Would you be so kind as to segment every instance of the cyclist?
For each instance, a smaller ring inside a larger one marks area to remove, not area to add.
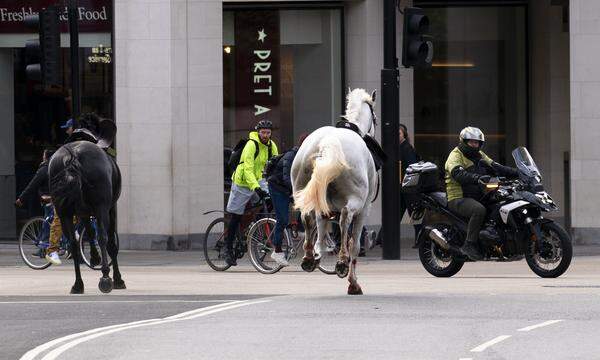
[[[282,248],[282,243],[283,233],[289,222],[289,206],[292,200],[291,167],[300,146],[307,135],[303,134],[298,141],[298,145],[289,150],[282,155],[273,166],[272,170],[268,176],[267,180],[269,193],[271,197],[277,220],[274,232],[274,239],[273,244],[275,249],[271,254],[271,258],[276,261],[279,265],[285,266],[289,265]]]
[[[270,156],[274,156],[278,154],[277,146],[271,139],[273,125],[271,121],[265,119],[258,122],[255,127],[255,131],[250,132],[249,138],[244,147],[241,154],[240,160],[232,177],[233,181],[226,209],[229,219],[227,234],[225,241],[226,247],[225,260],[228,265],[233,266],[237,265],[236,259],[233,253],[233,241],[247,204],[250,201],[255,202],[260,199],[264,199],[269,196],[266,182],[262,176],[263,170]]]
[[[48,164],[55,151],[53,148],[46,148],[43,153],[43,160],[38,169],[34,177],[15,201],[15,205],[19,207],[23,206],[23,200],[31,196],[36,192],[41,199],[49,199],[48,172]],[[56,213],[56,211],[51,205],[49,210],[54,212],[53,220],[50,226],[50,231],[49,246],[46,252],[45,259],[55,265],[61,265],[61,261],[58,254],[60,240],[62,236],[62,230],[59,218]]]

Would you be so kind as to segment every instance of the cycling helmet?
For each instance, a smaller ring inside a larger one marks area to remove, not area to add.
[[[264,119],[266,120],[260,120],[255,127],[255,130],[266,129],[272,129],[273,127],[272,121]]]
[[[480,149],[484,147],[483,146],[485,142],[485,137],[482,131],[478,128],[469,126],[465,128],[460,132],[459,139],[462,143],[466,144],[469,140],[475,140],[480,142]]]

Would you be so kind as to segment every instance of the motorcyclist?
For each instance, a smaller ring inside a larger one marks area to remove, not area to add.
[[[461,248],[461,252],[472,260],[479,260],[483,258],[477,248],[480,231],[486,216],[486,208],[478,201],[483,195],[482,186],[489,182],[492,175],[511,177],[518,177],[517,169],[502,165],[495,162],[482,151],[485,143],[485,136],[479,128],[469,126],[460,131],[458,146],[451,151],[445,164],[445,178],[448,203],[450,210],[468,219],[467,237],[464,244]],[[497,238],[497,233],[483,230],[485,238]]]

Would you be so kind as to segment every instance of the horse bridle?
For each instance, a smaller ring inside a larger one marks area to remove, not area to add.
[[[370,102],[367,101],[366,103],[369,107],[372,117],[372,121],[369,129],[366,133],[370,133],[374,126],[376,127],[378,125],[377,122],[377,117],[374,111],[373,106]]]

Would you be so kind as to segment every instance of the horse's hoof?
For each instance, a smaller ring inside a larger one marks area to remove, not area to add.
[[[307,272],[313,272],[316,268],[318,263],[317,262],[314,258],[308,258],[304,257],[302,261],[301,266],[302,269]]]
[[[72,287],[70,293],[71,294],[83,294],[84,292],[84,287],[83,283],[75,283]]]
[[[113,282],[111,278],[109,277],[105,277],[107,278],[102,277],[99,282],[98,286],[100,291],[103,293],[109,293],[112,291],[113,287]]]
[[[363,295],[363,293],[361,287],[357,284],[355,285],[349,284],[347,294],[350,295]]]
[[[349,265],[345,262],[339,261],[336,263],[335,270],[335,271],[338,277],[343,278],[344,278],[348,275],[349,271]]]
[[[113,284],[113,289],[118,290],[126,289],[126,286],[124,281],[122,280],[115,280]]]

